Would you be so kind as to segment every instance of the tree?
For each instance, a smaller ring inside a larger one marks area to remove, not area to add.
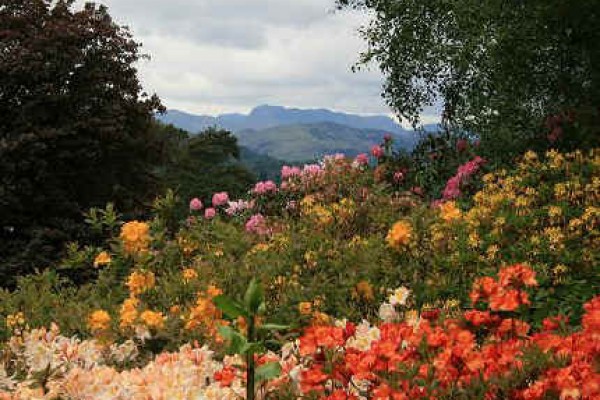
[[[59,254],[65,241],[77,238],[81,231],[82,212],[93,206],[103,206],[109,201],[115,202],[119,210],[131,213],[143,209],[145,203],[154,193],[157,183],[150,167],[161,159],[164,145],[161,138],[152,135],[153,115],[162,108],[157,97],[142,92],[135,65],[143,56],[128,30],[113,22],[105,7],[88,4],[81,10],[73,11],[73,0],[0,0],[0,154],[0,260],[0,282],[7,283],[17,274],[29,272],[35,267],[44,267]]]
[[[189,200],[195,197],[202,199],[205,204],[209,204],[214,192],[226,191],[233,197],[245,194],[256,179],[254,175],[244,166],[239,163],[240,152],[237,142],[237,138],[228,131],[215,128],[209,128],[198,134],[187,136],[176,146],[172,147],[171,160],[164,168],[161,174],[162,180],[166,188],[174,189],[187,208]],[[164,130],[185,132],[171,126],[163,126]]]
[[[525,141],[545,137],[547,133],[539,129],[547,117],[564,112],[597,115],[600,96],[600,0],[534,0],[528,1],[506,0],[337,0],[338,6],[368,10],[373,16],[372,22],[361,30],[369,49],[361,55],[357,68],[374,61],[386,77],[383,96],[396,113],[414,124],[419,124],[419,115],[425,106],[443,103],[443,120],[481,136],[484,142],[495,141],[501,153],[509,152],[511,144],[521,149]],[[596,128],[583,139],[597,143],[600,134]]]

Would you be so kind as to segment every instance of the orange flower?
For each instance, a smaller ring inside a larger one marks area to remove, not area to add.
[[[412,236],[412,228],[411,224],[405,221],[397,221],[392,227],[388,233],[386,239],[389,246],[393,248],[398,250],[405,246],[409,244]]]
[[[106,311],[102,310],[96,310],[89,316],[88,323],[90,330],[95,331],[102,331],[106,330],[110,327],[111,317]]]
[[[214,373],[214,379],[219,382],[221,387],[228,387],[232,384],[236,377],[236,372],[234,368],[230,366],[225,366],[222,370]]]
[[[97,268],[104,265],[110,264],[111,260],[111,258],[108,252],[104,251],[103,251],[97,255],[94,260],[93,266]]]
[[[150,228],[148,224],[144,222],[135,221],[131,221],[124,224],[121,229],[120,238],[123,243],[123,247],[126,253],[133,254],[147,251],[150,241],[150,236],[149,232]]]
[[[312,309],[312,304],[309,302],[302,302],[298,304],[298,309],[301,315],[308,315],[311,313]]]
[[[442,219],[447,222],[451,222],[460,219],[462,215],[460,209],[456,205],[455,201],[448,201],[443,203],[438,207],[440,207],[441,215]]]

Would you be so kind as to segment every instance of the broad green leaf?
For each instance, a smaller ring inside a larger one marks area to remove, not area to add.
[[[237,317],[242,316],[247,317],[248,314],[241,305],[232,299],[228,297],[223,295],[218,295],[213,300],[214,304],[228,317],[232,319],[236,319]]]
[[[268,380],[273,379],[279,376],[282,372],[280,364],[277,362],[270,362],[265,364],[264,364],[257,368],[255,372],[255,378],[256,382],[259,382]]]
[[[264,295],[262,286],[254,277],[249,285],[244,297],[244,300],[246,308],[251,314],[256,314],[264,300]]]

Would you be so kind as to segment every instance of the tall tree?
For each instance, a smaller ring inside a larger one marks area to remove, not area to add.
[[[600,0],[451,0],[337,0],[339,7],[352,7],[367,10],[373,18],[361,31],[368,44],[368,50],[361,55],[358,66],[375,61],[385,76],[384,97],[398,115],[416,124],[424,106],[444,103],[444,119],[493,141],[504,140],[503,145],[510,146],[513,139],[521,139],[515,143],[522,147],[522,139],[530,139],[529,134],[539,132],[541,124],[548,116],[569,110],[576,110],[586,114],[597,111],[600,99]],[[596,130],[585,138],[594,141]]]
[[[142,92],[135,65],[143,56],[128,30],[114,23],[105,7],[88,4],[81,10],[74,10],[73,0],[0,0],[0,282],[6,282],[16,274],[30,271],[34,267],[45,266],[60,250],[65,240],[75,238],[80,226],[82,212],[92,206],[100,206],[109,201],[116,202],[120,210],[131,211],[139,209],[153,191],[156,182],[149,167],[162,155],[161,140],[150,132],[153,116],[161,107],[158,98]]]

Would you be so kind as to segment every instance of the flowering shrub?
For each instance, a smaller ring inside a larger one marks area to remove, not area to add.
[[[480,280],[474,285],[472,295],[477,303],[483,298],[490,303],[488,309],[467,311],[458,317],[422,313],[417,323],[385,323],[378,327],[363,327],[359,330],[351,322],[341,326],[316,326],[308,328],[299,340],[299,354],[303,357],[298,387],[305,397],[312,399],[382,399],[481,398],[545,399],[556,395],[563,399],[592,399],[600,397],[600,372],[597,365],[600,358],[600,296],[586,303],[582,331],[567,333],[555,319],[547,319],[545,331],[532,334],[527,323],[503,311],[515,311],[518,305],[527,305],[527,295],[522,289],[537,285],[534,271],[520,264],[500,270],[498,279]],[[502,295],[514,291],[521,300],[507,305],[494,304]]]

